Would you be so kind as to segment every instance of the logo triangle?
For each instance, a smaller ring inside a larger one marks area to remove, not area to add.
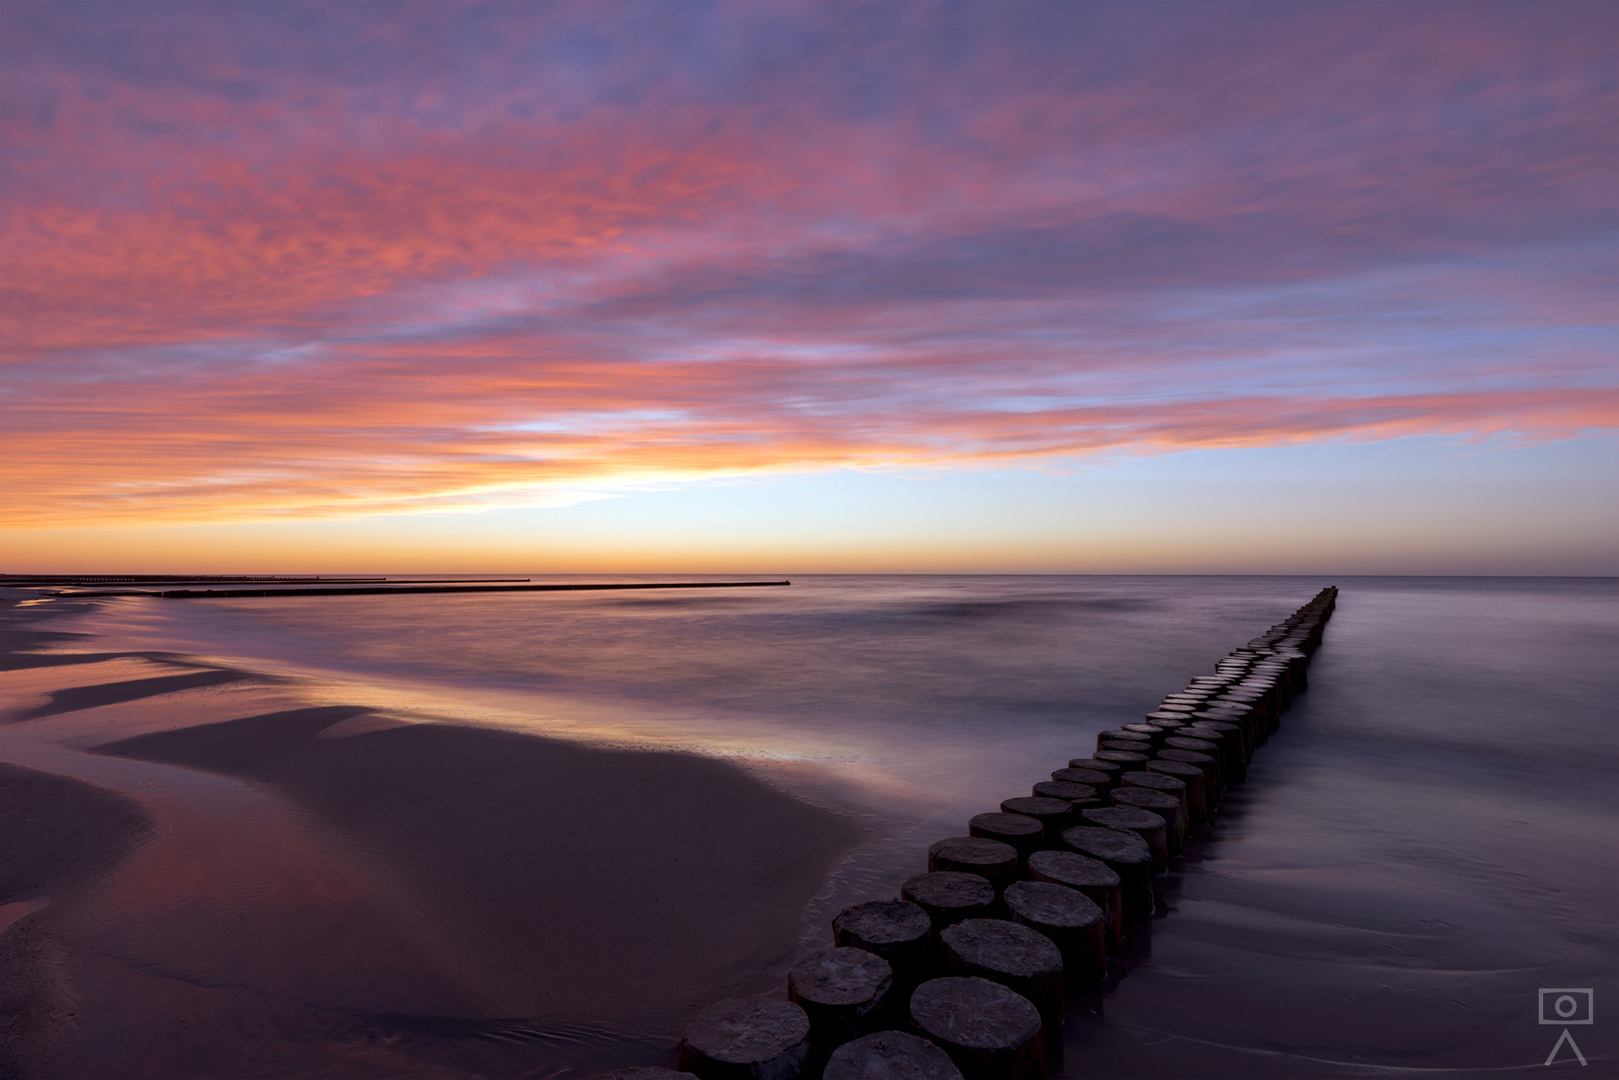
[[[1544,1064],[1549,1067],[1556,1058],[1564,1043],[1566,1042],[1581,1065],[1586,1067],[1587,1063],[1568,1029],[1564,1028]]]

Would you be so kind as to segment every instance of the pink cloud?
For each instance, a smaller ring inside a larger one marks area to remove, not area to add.
[[[1616,423],[1611,374],[1613,91],[1603,75],[1613,10],[1570,3],[1554,17],[1480,5],[1167,6],[1150,17],[1133,4],[972,8],[960,26],[923,7],[648,8],[644,25],[612,19],[607,8],[389,7],[396,19],[368,20],[365,7],[219,4],[181,26],[157,9],[12,9],[1,245],[10,280],[0,301],[7,525],[345,515],[499,503],[657,479],[925,463],[963,466],[1045,456],[1436,434],[1563,437]]]

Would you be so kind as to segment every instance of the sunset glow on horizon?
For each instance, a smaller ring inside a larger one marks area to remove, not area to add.
[[[4,376],[0,376],[0,570],[26,571],[832,570],[1615,573],[1616,555],[1615,211],[1617,7],[1607,3],[710,4],[1,3]]]

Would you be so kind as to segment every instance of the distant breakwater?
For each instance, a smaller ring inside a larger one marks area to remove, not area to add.
[[[512,584],[530,579],[450,579],[439,581],[370,579],[186,578],[187,582],[213,585],[246,581],[265,581],[273,587],[246,587],[160,590],[142,589],[60,592],[49,594],[74,599],[136,596],[169,599],[250,598],[492,592],[561,592],[776,587],[791,586],[790,580],[744,581]],[[39,588],[49,585],[76,587],[87,583],[129,582],[139,579],[119,577],[59,578],[0,577],[0,583],[23,588]],[[177,579],[156,579],[168,583]],[[346,581],[368,584],[342,584]]]
[[[1307,669],[1333,611],[1338,589],[1329,586],[1284,621],[1232,652],[1136,722],[1098,734],[1095,749],[968,823],[968,835],[942,839],[928,849],[927,870],[904,882],[899,897],[873,900],[843,910],[833,921],[833,947],[801,959],[789,972],[787,1001],[768,997],[724,1000],[703,1010],[689,1025],[677,1049],[680,1071],[647,1067],[617,1070],[597,1080],[672,1080],[692,1073],[701,1080],[874,1080],[878,1079],[1039,1080],[1061,1063],[1065,991],[1103,980],[1109,952],[1157,908],[1155,878],[1167,873],[1194,827],[1218,825],[1218,807],[1227,788],[1244,782],[1252,755],[1277,727],[1291,700],[1307,688]]]

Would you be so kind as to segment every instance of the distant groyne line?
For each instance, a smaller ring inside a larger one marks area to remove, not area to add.
[[[241,581],[278,581],[295,585],[304,581],[331,581],[338,584],[347,581],[386,581],[390,578],[384,573],[339,573],[335,576],[318,573],[215,573],[0,573],[0,585],[124,585],[133,581],[142,585],[193,585],[199,581],[211,581],[220,585],[235,585]],[[496,581],[528,581],[528,578],[491,578]]]
[[[96,584],[220,584],[271,583],[281,584],[320,583],[339,584],[389,581],[387,575],[198,575],[176,574],[152,575],[130,574],[115,575],[111,574],[84,575],[62,574],[47,575],[25,574],[0,574],[0,584],[35,587],[49,585],[74,586]],[[478,581],[528,581],[530,578],[509,578],[491,579],[479,578]]]
[[[78,590],[95,587],[122,586],[140,586],[113,592],[93,592],[50,593],[56,596],[152,595],[155,586],[276,586],[317,585],[321,587],[395,584],[416,586],[445,584],[474,585],[531,582],[531,577],[471,578],[433,579],[429,578],[392,579],[384,575],[362,576],[346,576],[104,575],[0,575],[0,586],[26,589],[61,588]]]
[[[255,588],[89,591],[64,594],[76,598],[120,596],[140,596],[169,599],[245,598],[450,593],[620,591],[640,590],[737,588],[790,586],[790,580],[768,581],[588,583],[545,584],[448,583],[434,584],[425,583],[329,586],[286,588]]]

